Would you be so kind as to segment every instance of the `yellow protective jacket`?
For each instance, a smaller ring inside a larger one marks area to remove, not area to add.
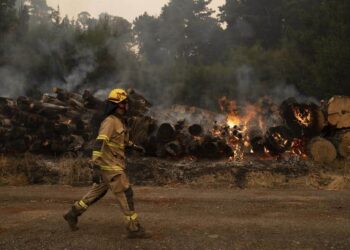
[[[129,142],[128,133],[126,129],[125,125],[121,119],[114,115],[110,115],[102,122],[100,127],[98,136],[95,143],[94,147],[92,160],[96,165],[100,166],[101,170],[106,171],[121,171],[125,170],[125,147]]]

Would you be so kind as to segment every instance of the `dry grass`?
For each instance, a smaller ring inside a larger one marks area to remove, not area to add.
[[[59,184],[72,185],[83,185],[88,183],[90,179],[91,170],[89,168],[87,164],[87,160],[84,158],[60,158],[57,163],[57,167],[60,169],[59,174],[60,172]]]
[[[45,158],[41,156],[26,155],[22,155],[18,157],[10,156],[12,157],[6,157],[2,155],[0,158],[0,185],[15,185],[40,184],[53,184],[76,185],[81,185],[88,184],[90,180],[90,174],[91,170],[88,168],[87,159],[85,158]]]
[[[310,173],[305,175],[292,177],[279,173],[274,173],[268,170],[262,171],[249,171],[240,173],[239,168],[236,173],[222,171],[214,174],[202,175],[186,180],[179,180],[178,177],[172,179],[167,175],[164,176],[161,174],[155,178],[164,178],[163,185],[168,184],[173,184],[175,185],[179,183],[197,186],[214,187],[225,186],[245,188],[293,188],[309,186],[316,189],[339,190],[350,187],[350,161],[338,160],[329,165],[315,166],[310,170]],[[26,155],[7,157],[0,155],[0,185],[15,185],[40,184],[56,184],[77,186],[89,184],[91,171],[88,166],[88,158],[71,157],[49,158],[41,156]]]
[[[276,174],[269,172],[252,172],[247,175],[247,182],[246,186],[249,188],[274,188],[283,186],[286,182],[286,176],[281,174]]]

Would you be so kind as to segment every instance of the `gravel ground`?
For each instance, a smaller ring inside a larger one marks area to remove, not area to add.
[[[34,186],[12,187],[0,187],[0,249],[195,249],[350,249],[350,190],[334,191],[327,191],[304,189],[293,190],[289,189],[273,190],[262,189],[246,190],[219,188],[221,189],[192,188],[184,186],[164,187],[135,187],[135,202],[143,224],[153,235],[153,239],[141,240],[130,240],[125,238],[126,234],[123,224],[123,217],[115,203],[114,197],[110,193],[102,200],[87,211],[80,219],[80,231],[70,232],[62,217],[75,199],[79,199],[88,189],[87,187],[53,186]]]

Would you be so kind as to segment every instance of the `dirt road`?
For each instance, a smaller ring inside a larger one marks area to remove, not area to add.
[[[227,189],[210,189],[182,187],[135,187],[136,204],[143,223],[155,235],[151,240],[127,240],[122,222],[123,218],[111,194],[92,207],[80,220],[80,231],[71,233],[62,218],[62,214],[67,210],[74,199],[78,199],[88,189],[63,186],[28,186],[26,187],[0,187],[0,249],[345,249],[350,249],[350,190],[338,191],[298,190],[249,190]]]

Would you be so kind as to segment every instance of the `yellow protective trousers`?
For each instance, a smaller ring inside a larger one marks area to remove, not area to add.
[[[100,172],[102,179],[100,183],[94,183],[90,190],[83,196],[83,198],[75,203],[74,206],[79,213],[80,214],[84,213],[88,208],[90,206],[95,203],[99,200],[106,194],[109,188],[113,192],[116,197],[121,209],[124,214],[126,218],[127,230],[132,231],[139,231],[139,224],[136,212],[135,213],[133,198],[133,191],[129,183],[129,181],[124,171],[115,172],[96,170]]]

